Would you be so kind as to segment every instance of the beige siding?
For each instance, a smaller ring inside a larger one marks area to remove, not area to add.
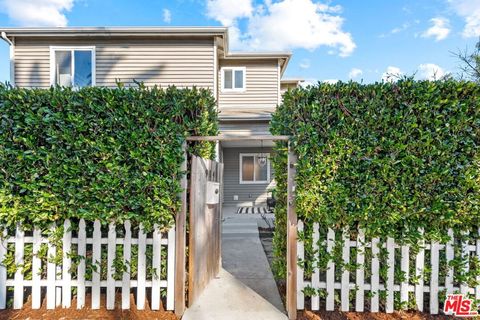
[[[96,85],[113,87],[117,78],[128,85],[133,83],[133,79],[143,82],[147,85],[158,85],[162,86],[175,85],[180,87],[193,86],[213,88],[214,78],[214,57],[213,40],[189,40],[185,39],[173,40],[157,39],[133,40],[129,39],[121,40],[115,40],[101,38],[88,40],[25,40],[17,39],[15,49],[15,78],[17,86],[28,87],[50,87],[50,46],[95,46],[96,64]]]
[[[289,83],[282,83],[281,86],[281,94],[283,98],[283,94],[290,89],[293,89],[297,87],[298,86],[297,84]]]
[[[230,108],[230,109],[245,108],[258,108],[274,110],[278,103],[278,96],[279,92],[278,83],[278,66],[276,58],[271,60],[259,60],[255,61],[247,60],[220,60],[220,65],[218,78],[219,88],[219,96],[218,101],[220,110]],[[222,80],[221,67],[246,67],[246,90],[243,92],[223,92],[221,86]]]
[[[262,122],[258,122],[251,121],[247,122],[220,122],[219,129],[221,134],[236,136],[264,135],[270,135],[269,128],[269,122],[266,121]]]
[[[239,153],[258,153],[262,152],[269,153],[272,155],[273,151],[271,148],[257,148],[243,147],[241,148],[224,148],[223,151],[224,173],[223,182],[224,180],[223,200],[226,205],[246,206],[259,205],[266,205],[266,200],[268,196],[268,190],[274,186],[273,175],[273,169],[270,162],[271,184],[240,184],[239,173],[240,168],[239,159]],[[238,201],[234,200],[234,195],[238,195]]]

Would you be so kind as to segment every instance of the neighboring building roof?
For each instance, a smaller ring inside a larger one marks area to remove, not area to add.
[[[289,52],[229,52],[228,45],[228,27],[160,27],[155,27],[37,27],[1,28],[0,30],[7,38],[26,37],[123,37],[217,37],[222,39],[216,43],[221,47],[220,54],[223,54],[223,59],[280,59],[281,63],[281,70],[282,76],[292,54]]]
[[[299,84],[305,81],[304,79],[296,78],[291,78],[287,79],[281,79],[281,84],[286,84],[289,85],[287,84],[301,85]]]

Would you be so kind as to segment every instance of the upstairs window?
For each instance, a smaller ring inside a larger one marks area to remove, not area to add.
[[[82,87],[95,85],[95,76],[94,72],[95,68],[95,64],[94,47],[51,47],[51,85],[58,85],[68,87]]]
[[[246,70],[245,67],[231,67],[227,68],[222,68],[222,91],[245,91]]]

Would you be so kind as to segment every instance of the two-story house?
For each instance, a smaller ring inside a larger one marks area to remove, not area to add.
[[[158,27],[73,27],[69,28],[4,28],[1,34],[3,39],[10,44],[11,84],[22,87],[47,88],[53,85],[72,86],[97,86],[116,87],[116,80],[132,86],[136,80],[149,85],[187,87],[195,86],[211,89],[218,103],[221,135],[269,135],[268,125],[272,113],[281,101],[281,95],[284,90],[298,85],[299,80],[281,80],[291,56],[289,52],[253,53],[231,53],[228,47],[228,29],[223,27],[176,27],[172,28]],[[272,151],[270,141],[224,142],[219,146],[219,159],[224,162],[224,204],[246,206],[264,203],[267,196],[267,188],[272,182],[272,170],[268,156]]]

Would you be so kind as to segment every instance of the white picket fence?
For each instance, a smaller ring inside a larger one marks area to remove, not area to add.
[[[342,259],[345,264],[352,262],[358,265],[354,276],[355,280],[351,281],[353,277],[347,269],[342,271],[340,281],[335,281],[335,264],[331,259],[328,263],[326,272],[321,273],[318,268],[314,269],[311,279],[305,279],[303,269],[298,265],[297,270],[297,309],[301,310],[305,308],[305,296],[303,290],[308,287],[318,290],[322,289],[326,291],[325,309],[332,312],[335,308],[335,292],[340,290],[340,310],[362,312],[366,309],[365,302],[369,302],[369,312],[379,312],[380,306],[379,292],[386,292],[385,312],[391,314],[394,310],[394,293],[398,292],[400,296],[400,301],[405,304],[409,302],[409,293],[414,293],[416,306],[419,311],[424,311],[424,300],[426,293],[429,303],[429,314],[439,314],[439,293],[447,294],[456,292],[473,294],[476,299],[480,299],[480,285],[475,288],[469,287],[465,284],[455,285],[453,268],[449,268],[444,279],[439,279],[440,261],[440,254],[444,254],[447,266],[454,257],[454,238],[453,231],[449,230],[450,241],[444,245],[437,242],[427,243],[420,243],[421,248],[414,258],[415,262],[415,277],[419,280],[414,283],[410,281],[410,247],[406,245],[398,246],[393,238],[389,238],[382,244],[379,239],[374,238],[370,241],[365,241],[364,231],[359,230],[356,240],[352,240],[348,232],[342,232]],[[319,252],[319,246],[326,246],[326,252],[331,253],[335,246],[335,233],[332,229],[328,229],[327,240],[320,240],[318,222],[313,225],[313,252]],[[464,271],[468,271],[470,255],[475,255],[480,258],[480,240],[476,240],[476,244],[462,243],[460,255],[465,262]],[[380,262],[379,255],[381,247],[387,249],[387,279],[384,284],[380,282]],[[400,268],[404,274],[405,282],[395,283],[394,277],[396,257],[401,259]],[[372,258],[367,265],[371,266],[369,282],[365,282],[365,249],[371,250]],[[309,296],[312,311],[320,309],[320,295]],[[304,261],[304,244],[300,239],[297,243],[297,257],[299,261]],[[424,282],[424,270],[427,265],[431,270],[429,283]],[[304,227],[303,221],[298,221],[298,231],[303,233]],[[351,256],[351,248],[357,248],[356,258]],[[430,250],[430,261],[425,261],[425,252]],[[351,299],[351,292],[355,297]],[[367,291],[371,293],[366,296]]]
[[[72,289],[76,288],[76,307],[81,310],[86,304],[86,290],[90,287],[91,309],[99,309],[102,288],[106,288],[106,308],[112,310],[115,306],[116,289],[121,287],[121,309],[129,309],[131,289],[136,287],[136,307],[140,310],[145,308],[147,288],[151,288],[150,305],[152,310],[160,310],[161,300],[161,289],[166,290],[166,310],[174,310],[174,276],[175,248],[175,228],[170,229],[167,234],[163,234],[157,226],[152,233],[147,235],[140,226],[137,238],[133,238],[131,224],[128,220],[124,224],[124,238],[117,238],[116,224],[112,223],[108,226],[108,237],[102,237],[101,223],[97,220],[93,224],[93,237],[87,237],[86,224],[83,219],[78,224],[77,237],[72,237],[71,224],[69,220],[64,220],[64,231],[62,241],[63,248],[62,265],[57,265],[48,258],[46,269],[46,278],[41,276],[42,260],[37,256],[42,244],[48,244],[48,257],[56,257],[57,248],[36,227],[33,231],[33,236],[25,236],[25,232],[19,224],[16,229],[15,236],[9,236],[5,233],[0,244],[0,264],[7,253],[9,243],[14,243],[15,264],[20,267],[25,261],[25,244],[33,244],[32,269],[32,280],[25,280],[22,268],[18,268],[13,278],[7,278],[7,271],[4,265],[0,265],[0,309],[5,309],[7,305],[7,287],[13,287],[13,309],[20,309],[24,305],[26,288],[31,290],[32,309],[40,309],[43,298],[42,291],[46,294],[46,309],[53,309],[57,307],[70,308],[72,303]],[[73,244],[77,249],[75,253],[84,258],[87,252],[87,245],[91,245],[92,260],[98,268],[93,271],[91,280],[85,280],[86,266],[85,259],[80,259],[77,270],[77,278],[73,279],[70,271],[72,264],[72,259],[67,253],[71,252]],[[122,281],[115,280],[113,264],[117,245],[123,246],[123,261],[127,262],[127,270],[123,272]],[[133,246],[138,246],[138,267],[136,280],[130,277],[130,261]],[[162,260],[161,250],[167,250],[167,279],[160,279]],[[102,280],[100,266],[103,252],[107,249],[107,278]],[[152,267],[157,276],[149,275],[147,271],[147,245],[152,251]],[[56,230],[53,225],[52,231]]]

